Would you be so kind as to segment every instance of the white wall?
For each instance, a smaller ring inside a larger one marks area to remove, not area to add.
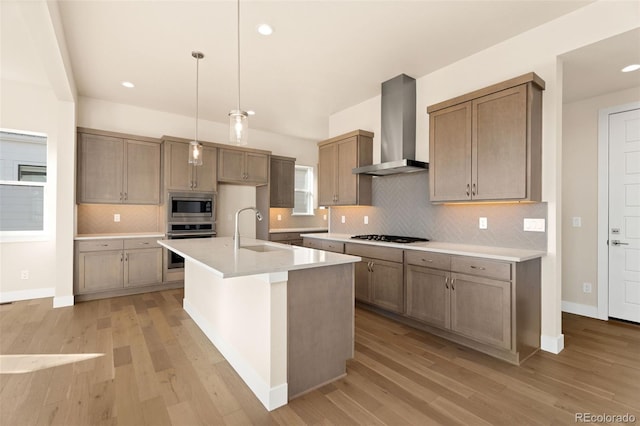
[[[542,348],[553,352],[561,351],[564,344],[561,325],[561,311],[562,227],[560,220],[562,215],[561,200],[562,152],[562,67],[556,59],[559,55],[637,27],[640,20],[640,12],[636,2],[620,2],[600,1],[475,54],[423,77],[417,78],[417,135],[416,156],[418,160],[428,161],[428,123],[427,106],[531,71],[535,72],[546,81],[546,89],[543,95],[543,200],[548,202],[548,247],[542,270]],[[358,128],[380,133],[379,114],[371,116],[379,99],[374,98],[333,115],[330,119],[330,137]],[[376,136],[374,140],[374,155],[379,155],[379,140]]]
[[[563,238],[562,257],[563,261],[562,276],[562,298],[564,311],[597,317],[598,295],[598,287],[602,284],[597,281],[598,250],[598,110],[640,101],[640,86],[563,105],[563,117],[562,140],[564,153],[562,163],[562,196],[563,212],[562,216]],[[584,282],[592,283],[592,293],[584,293],[581,288]],[[572,217],[581,217],[581,227],[572,227]]]

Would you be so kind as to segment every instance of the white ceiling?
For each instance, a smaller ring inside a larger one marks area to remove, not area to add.
[[[303,0],[267,1],[241,1],[241,54],[242,108],[255,110],[257,114],[250,119],[251,127],[316,140],[328,137],[328,115],[380,94],[380,82],[404,73],[417,78],[483,49],[586,5],[591,0],[421,1],[307,1]],[[206,56],[200,63],[200,118],[226,123],[228,110],[235,109],[237,96],[236,2],[231,0],[116,1],[76,0],[58,2],[76,83],[80,95],[195,117],[195,61],[190,54],[194,50],[201,50]],[[36,60],[21,53],[18,41],[2,37],[3,79],[10,75],[23,80],[42,79],[41,71],[25,71]],[[622,46],[638,52],[637,46],[626,39],[583,55],[566,54],[565,72],[572,76],[580,74],[581,66],[571,66],[587,58],[594,59],[589,68],[600,62],[596,58]],[[576,92],[584,94],[593,87],[593,77],[586,77],[586,83],[572,77],[573,86],[565,81],[565,95]],[[23,35],[20,27],[2,7],[3,33]],[[267,21],[276,31],[269,38],[257,35],[256,26]],[[136,89],[126,89],[119,84],[123,79],[136,83]]]

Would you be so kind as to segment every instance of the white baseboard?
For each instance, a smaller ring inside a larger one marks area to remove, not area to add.
[[[560,334],[559,336],[553,336],[541,335],[541,349],[548,352],[555,354],[559,354],[564,348],[564,335]]]
[[[57,308],[73,306],[74,304],[74,297],[75,296],[72,295],[68,296],[58,296],[54,297],[53,302],[53,308]]]
[[[42,289],[20,290],[18,291],[0,292],[0,303],[6,303],[18,301],[35,299],[46,298],[55,296],[55,288],[40,288]]]
[[[599,314],[597,306],[586,305],[567,301],[562,301],[562,311],[565,312],[593,318],[599,319]]]
[[[184,309],[239,375],[260,401],[264,405],[267,410],[271,411],[288,403],[288,384],[284,383],[271,388],[245,360],[236,350],[236,349],[220,336],[204,317],[200,314],[196,308],[185,299],[183,299],[183,305]]]

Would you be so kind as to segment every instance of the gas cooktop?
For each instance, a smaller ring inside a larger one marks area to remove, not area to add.
[[[430,240],[423,238],[411,237],[388,235],[366,234],[364,235],[358,235],[350,237],[354,239],[377,241],[385,242],[402,243],[425,242]]]

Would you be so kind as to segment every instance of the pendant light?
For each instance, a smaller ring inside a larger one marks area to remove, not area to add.
[[[196,109],[195,132],[195,140],[191,141],[189,145],[189,158],[188,160],[189,164],[193,164],[195,166],[200,166],[203,164],[202,159],[202,154],[203,146],[198,140],[198,119],[199,99],[198,94],[199,90],[199,60],[204,58],[204,53],[197,51],[192,51],[191,55],[196,59]]]
[[[240,37],[240,0],[237,0],[237,80],[238,88],[237,109],[229,111],[229,121],[230,127],[229,129],[230,143],[240,145],[247,145],[248,141],[248,113],[242,110],[240,106]]]

